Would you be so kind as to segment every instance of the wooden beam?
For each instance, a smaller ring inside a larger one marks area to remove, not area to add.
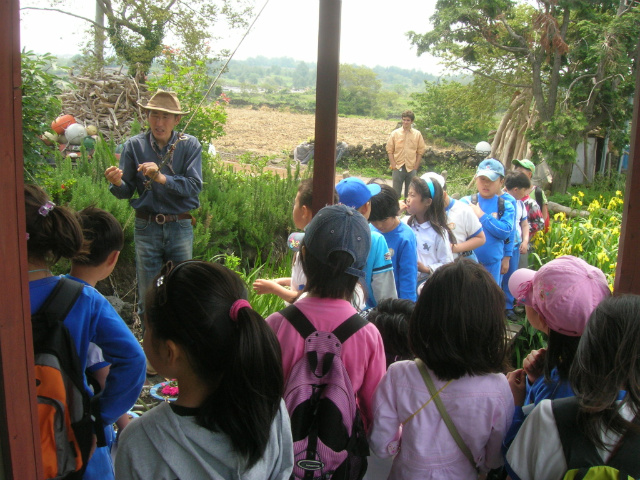
[[[615,294],[623,294],[627,293],[640,294],[640,256],[637,252],[640,238],[640,211],[639,198],[632,193],[640,191],[640,68],[636,67],[636,80],[633,116],[630,137],[630,150],[624,199],[624,205],[614,288]],[[636,50],[636,58],[640,58],[640,41]]]
[[[3,47],[0,57],[0,145],[0,168],[3,173],[0,177],[0,256],[0,294],[2,309],[0,316],[0,439],[4,477],[8,479],[35,479],[44,477],[41,459],[35,396],[35,384],[27,271],[27,244],[24,211],[22,132],[19,19],[19,0],[0,1],[0,43]]]
[[[313,196],[312,209],[314,214],[324,206],[332,204],[335,180],[335,160],[336,156],[339,66],[341,10],[341,0],[320,0],[317,73],[315,139],[313,179]]]

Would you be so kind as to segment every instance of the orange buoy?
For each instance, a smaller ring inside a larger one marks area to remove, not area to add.
[[[66,128],[70,125],[76,123],[75,119],[72,115],[66,114],[68,115],[63,115],[58,117],[53,123],[52,121],[51,127],[55,132],[59,134],[63,134]]]

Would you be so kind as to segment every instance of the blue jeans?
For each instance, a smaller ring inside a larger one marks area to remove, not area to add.
[[[511,276],[519,267],[520,253],[519,254],[520,243],[514,245],[514,248],[507,273],[503,275],[502,279],[501,286],[505,294],[506,302],[505,308],[508,310],[512,310],[514,306],[514,297],[510,291],[508,285],[509,280]]]
[[[171,260],[175,263],[192,258],[193,236],[193,229],[190,218],[166,223],[162,225],[143,219],[135,218],[134,236],[136,256],[136,270],[139,296],[138,303],[138,313],[142,322],[144,313],[144,301],[147,288],[158,274],[165,263]]]
[[[416,176],[417,170],[408,171],[404,165],[398,169],[392,169],[392,180],[394,189],[402,199],[403,195],[402,189],[404,184],[404,198],[408,197],[408,191],[410,183],[412,178]]]

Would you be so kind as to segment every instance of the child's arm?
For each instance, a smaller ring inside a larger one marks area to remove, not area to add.
[[[401,424],[402,420],[398,418],[396,400],[396,389],[393,380],[393,374],[388,372],[382,379],[377,388],[373,397],[373,423],[369,432],[369,444],[374,454],[381,458],[389,458],[395,454],[393,444],[397,445],[401,437]]]
[[[501,240],[505,240],[510,237],[513,229],[515,213],[515,209],[511,201],[505,200],[504,205],[504,213],[500,219],[494,218],[490,213],[485,213],[479,205],[470,204],[470,206],[480,221],[485,232]]]
[[[396,255],[399,255],[397,264],[399,267],[397,274],[398,278],[398,283],[397,287],[398,293],[398,298],[408,299],[414,301],[418,300],[416,291],[417,287],[418,263],[416,242],[412,232],[413,242],[407,242],[403,244],[400,252],[396,252]]]
[[[290,285],[291,278],[285,279],[280,279],[272,280],[260,279],[256,280],[253,284],[254,291],[259,294],[274,294],[278,296],[289,303],[293,303],[298,296],[298,293],[282,285],[286,283],[286,279]]]
[[[452,253],[461,253],[473,250],[483,245],[486,241],[486,237],[483,231],[481,229],[479,232],[470,238],[463,242],[451,245]]]
[[[437,268],[445,264],[453,262],[453,256],[451,244],[450,244],[447,233],[445,233],[446,238],[438,235],[434,246],[435,250],[435,254],[436,262],[433,263],[427,266],[432,274]]]
[[[529,223],[526,218],[521,221],[520,226],[522,233],[522,239],[520,247],[520,254],[527,254],[530,236],[529,229]]]

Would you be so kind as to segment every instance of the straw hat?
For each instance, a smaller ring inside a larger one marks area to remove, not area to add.
[[[176,93],[162,90],[158,90],[151,98],[146,105],[142,105],[139,101],[138,105],[147,110],[161,111],[178,115],[184,115],[190,113],[181,111],[181,106]]]

